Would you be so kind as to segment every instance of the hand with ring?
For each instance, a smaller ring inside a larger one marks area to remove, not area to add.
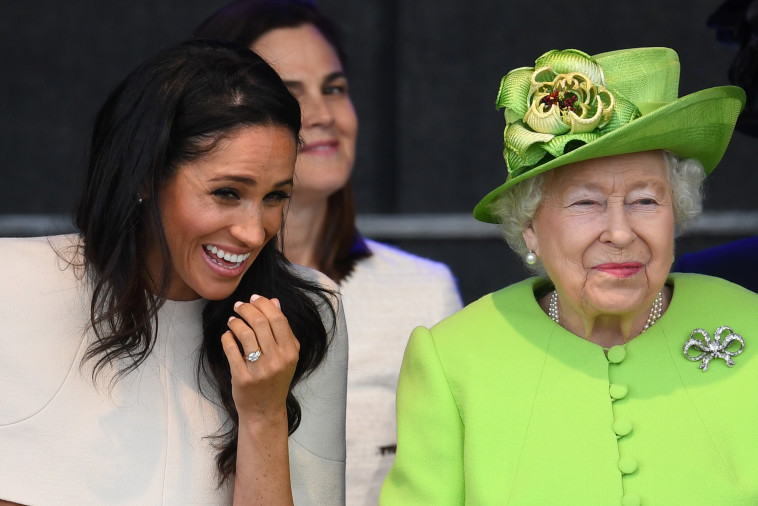
[[[299,356],[299,343],[292,331],[286,318],[280,309],[278,299],[269,299],[253,294],[249,303],[236,302],[235,309],[237,315],[230,318],[228,324],[230,330],[224,333],[221,338],[224,351],[229,362],[232,376],[232,394],[241,422],[249,417],[256,417],[268,421],[286,421],[286,399]],[[244,353],[240,353],[235,337],[242,346]]]

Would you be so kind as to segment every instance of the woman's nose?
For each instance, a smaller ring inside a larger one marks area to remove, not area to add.
[[[619,203],[614,205],[609,204],[605,213],[605,227],[600,239],[604,242],[608,242],[618,247],[623,247],[627,246],[633,242],[635,237],[635,232],[633,228],[625,205]]]
[[[334,121],[334,117],[330,108],[323,95],[316,97],[306,97],[301,100],[302,119],[303,127],[312,127],[319,126],[326,127],[331,126]]]
[[[251,249],[259,248],[265,243],[266,237],[265,229],[262,217],[260,211],[248,213],[241,217],[239,221],[230,227],[231,235],[247,247]]]

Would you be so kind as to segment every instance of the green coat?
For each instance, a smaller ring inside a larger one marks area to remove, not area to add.
[[[535,277],[486,296],[430,329],[415,329],[406,350],[398,387],[398,449],[395,463],[383,486],[380,505],[615,505],[758,505],[758,295],[722,280],[698,275],[672,274],[669,280],[675,291],[669,308],[655,325],[623,347],[613,347],[607,358],[601,347],[575,336],[553,322],[537,305],[533,292],[543,282]],[[720,357],[711,361],[707,372],[683,356],[683,348],[694,328],[704,328],[710,335],[726,324],[745,339],[745,347],[730,369]]]

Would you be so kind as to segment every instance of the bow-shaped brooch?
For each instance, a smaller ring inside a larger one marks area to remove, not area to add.
[[[720,326],[716,331],[712,339],[707,331],[701,328],[693,330],[688,341],[685,343],[683,351],[684,355],[688,360],[695,361],[703,361],[699,367],[704,372],[708,370],[709,363],[712,359],[721,358],[725,360],[727,366],[732,367],[734,364],[732,357],[739,355],[743,352],[745,345],[742,336],[734,332],[732,328],[728,326]],[[740,346],[738,350],[729,352],[728,348],[735,342],[739,342]],[[700,351],[699,356],[693,356],[688,353],[691,347]],[[700,334],[703,338],[699,339],[692,337],[696,334]]]

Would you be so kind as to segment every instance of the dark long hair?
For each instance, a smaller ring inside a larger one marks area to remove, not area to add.
[[[164,50],[141,64],[114,89],[97,115],[93,130],[86,181],[75,219],[83,241],[84,266],[92,286],[90,320],[96,338],[85,353],[85,360],[94,360],[93,377],[108,363],[118,364],[118,377],[136,369],[152,353],[159,310],[165,300],[173,266],[160,216],[160,188],[175,173],[177,166],[209,154],[222,139],[245,127],[257,125],[285,126],[297,141],[300,127],[300,108],[272,68],[245,47],[223,42],[195,40]],[[235,471],[238,416],[232,399],[229,366],[219,341],[235,301],[244,300],[254,293],[281,298],[282,308],[300,342],[300,357],[287,400],[289,432],[295,431],[300,419],[300,408],[291,391],[295,384],[324,359],[327,346],[327,331],[318,313],[321,306],[330,309],[329,292],[296,276],[271,242],[261,252],[243,277],[235,293],[225,300],[208,302],[203,312],[204,336],[197,376],[206,375],[232,423],[219,432],[217,462],[222,483]],[[148,237],[158,242],[163,265],[157,279],[150,279],[145,270]]]
[[[338,27],[318,10],[314,0],[237,0],[222,7],[205,19],[195,30],[193,36],[200,38],[230,40],[251,47],[257,39],[269,31],[280,28],[293,28],[309,24],[314,26],[334,49],[343,67],[347,66],[347,60]],[[371,254],[357,231],[355,224],[355,209],[352,183],[349,179],[345,186],[330,196],[328,200],[326,217],[316,247],[318,268],[338,283],[351,273],[357,260]]]

